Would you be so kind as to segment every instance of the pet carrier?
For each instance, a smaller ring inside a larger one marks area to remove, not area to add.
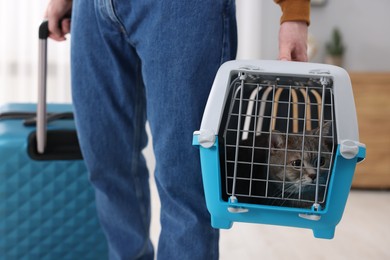
[[[352,89],[349,77],[346,71],[339,67],[321,64],[278,61],[231,61],[222,65],[217,74],[205,109],[200,130],[194,132],[193,145],[198,146],[200,151],[203,181],[207,206],[211,214],[212,226],[216,228],[230,228],[233,222],[263,223],[312,229],[315,237],[330,239],[334,237],[335,227],[341,219],[349,192],[356,164],[365,158],[365,145],[359,142],[357,121]]]

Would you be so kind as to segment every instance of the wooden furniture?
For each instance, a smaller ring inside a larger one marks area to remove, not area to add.
[[[352,187],[357,188],[384,189],[390,189],[390,72],[382,73],[361,73],[350,73],[354,94],[358,119],[359,128],[360,142],[366,144],[367,150],[366,160],[357,165]]]

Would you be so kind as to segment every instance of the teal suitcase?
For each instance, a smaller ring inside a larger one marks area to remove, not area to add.
[[[70,104],[56,104],[44,105],[45,119],[44,129],[45,139],[43,152],[37,148],[36,114],[37,104],[7,104],[0,107],[0,260],[39,259],[55,260],[62,259],[108,259],[108,253],[105,238],[99,224],[95,207],[93,190],[89,182],[86,168],[80,152]],[[47,70],[43,61],[41,69]],[[46,38],[41,42],[46,46]],[[42,51],[46,52],[45,46]]]

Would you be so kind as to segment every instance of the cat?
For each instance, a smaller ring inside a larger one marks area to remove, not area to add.
[[[268,193],[274,197],[288,199],[286,200],[276,200],[272,203],[286,206],[301,207],[308,207],[312,206],[315,199],[315,194],[317,178],[320,185],[318,195],[319,200],[322,201],[325,194],[325,185],[327,182],[331,159],[331,153],[333,144],[331,124],[332,123],[328,122],[323,125],[321,151],[322,152],[318,162],[318,149],[320,129],[317,128],[311,131],[307,131],[305,137],[302,135],[289,135],[287,142],[287,153],[285,152],[286,144],[286,136],[276,131],[271,134],[271,144],[269,162],[269,176],[271,180],[271,190],[273,194]],[[319,176],[317,176],[317,168],[319,162],[320,166]],[[302,153],[302,144],[304,140],[303,149]]]
[[[315,194],[317,178],[318,150],[320,128],[309,131],[306,131],[304,138],[302,134],[289,134],[287,139],[286,135],[278,131],[274,131],[270,134],[263,134],[255,137],[254,142],[251,137],[240,144],[239,157],[239,163],[236,171],[241,175],[249,170],[247,165],[242,164],[242,162],[252,162],[252,178],[259,181],[251,181],[258,184],[252,186],[252,195],[257,195],[263,199],[253,199],[249,202],[269,205],[308,208],[312,206],[315,199]],[[332,125],[330,121],[323,124],[320,164],[318,199],[320,203],[325,195],[325,190],[328,179],[328,175],[331,159],[331,153],[333,144],[332,133]],[[302,142],[304,141],[303,148],[302,153]],[[257,149],[248,148],[253,146]]]

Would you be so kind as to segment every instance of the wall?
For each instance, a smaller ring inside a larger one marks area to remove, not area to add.
[[[237,59],[259,59],[263,56],[261,55],[263,41],[262,34],[262,11],[263,1],[255,0],[236,0],[236,9],[238,37],[238,42]]]
[[[328,0],[324,6],[316,7],[313,6],[311,10],[311,24],[308,32],[315,37],[319,46],[318,52],[313,61],[318,62],[323,62],[324,56],[324,45],[331,36],[331,32],[334,27],[338,27],[343,34],[343,38],[347,48],[346,53],[344,67],[351,71],[390,71],[390,17],[389,13],[390,9],[390,1],[386,0],[358,1],[356,0]],[[278,50],[278,34],[279,20],[281,13],[280,8],[271,1],[263,1],[262,14],[262,33],[263,37],[261,53],[263,59],[276,59]]]
[[[38,62],[38,28],[43,18],[45,8],[48,0],[14,0],[12,1],[0,0],[0,31],[1,35],[0,40],[0,104],[11,102],[34,102],[37,100]],[[59,43],[49,40],[48,47],[48,100],[51,102],[69,102],[71,93],[70,88],[69,48],[69,40],[65,42]]]
[[[359,1],[355,0],[327,0],[326,5],[321,7],[312,7],[311,24],[309,31],[317,40],[320,47],[313,61],[318,62],[323,62],[325,42],[329,39],[332,30],[336,25],[342,31],[347,48],[345,60],[345,67],[352,71],[390,71],[390,17],[388,13],[390,9],[390,0]],[[0,4],[0,30],[2,37],[0,37],[0,103],[11,102],[32,102],[36,100],[38,43],[37,36],[37,28],[43,16],[47,0],[20,0],[8,1],[2,0]],[[278,55],[278,39],[279,21],[281,13],[279,6],[271,0],[237,0],[237,10],[239,41],[238,58],[253,58],[276,59]],[[69,41],[62,43],[49,42],[49,55],[48,100],[55,102],[65,102],[70,101],[69,60]]]

